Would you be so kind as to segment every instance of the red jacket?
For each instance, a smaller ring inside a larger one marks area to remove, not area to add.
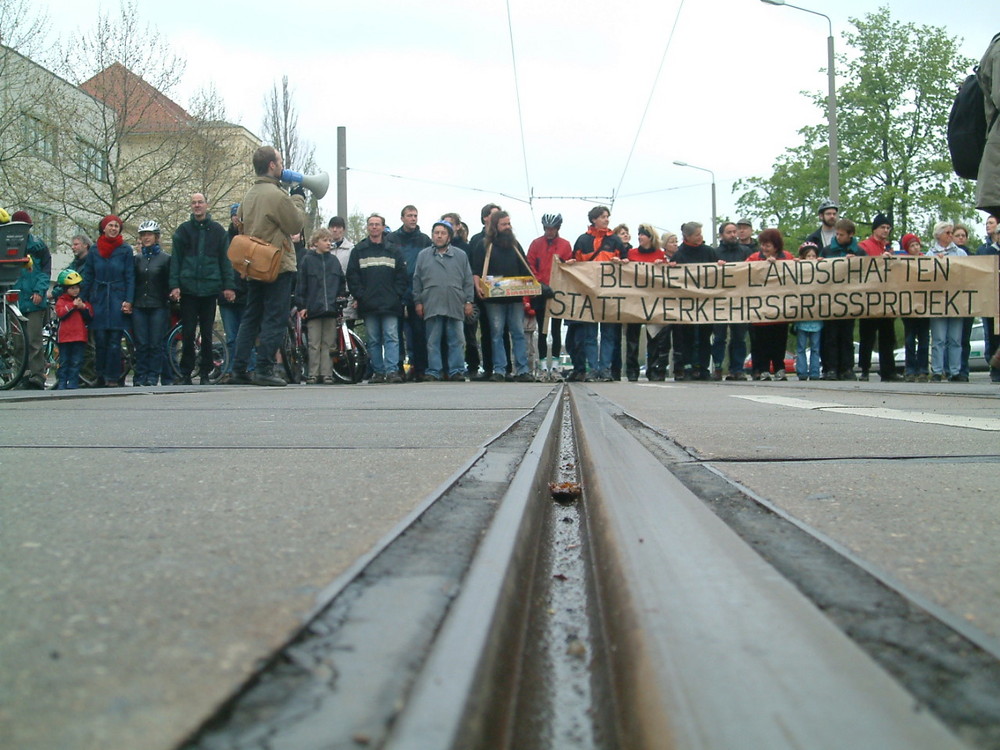
[[[75,308],[74,303],[75,297],[64,293],[57,300],[55,310],[60,322],[58,333],[58,343],[83,342],[88,341],[88,325],[93,315],[93,309],[90,303],[86,301],[83,309]]]
[[[553,260],[556,255],[563,261],[569,260],[572,255],[572,249],[568,241],[561,237],[557,237],[551,243],[542,235],[531,242],[527,254],[527,261],[539,282],[549,285]]]
[[[865,240],[859,242],[858,245],[868,256],[876,257],[881,256],[890,248],[872,236]]]
[[[666,260],[665,252],[661,249],[655,249],[644,253],[640,247],[633,247],[628,250],[628,260],[635,262],[654,262],[658,260]]]

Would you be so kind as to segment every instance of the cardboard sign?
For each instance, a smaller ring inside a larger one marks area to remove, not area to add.
[[[547,316],[579,322],[642,323],[753,323],[812,320],[899,317],[998,317],[1000,279],[997,256],[953,257],[895,256],[767,262],[677,265],[642,263],[553,263],[550,285],[555,295],[547,304]]]
[[[493,276],[486,276],[481,279],[481,290],[485,298],[517,297],[541,295],[541,286],[532,276],[509,276],[505,277]]]

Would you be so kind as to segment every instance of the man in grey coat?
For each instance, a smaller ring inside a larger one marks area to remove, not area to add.
[[[445,380],[466,381],[464,357],[464,319],[472,314],[474,294],[473,277],[468,259],[464,251],[450,244],[454,236],[454,228],[449,222],[441,220],[432,225],[432,245],[422,250],[417,257],[413,278],[413,296],[416,314],[425,321],[428,366],[424,378],[430,381]],[[444,335],[447,339],[447,372],[443,372],[441,345]]]
[[[978,72],[978,80],[984,95],[987,124],[992,123],[992,127],[987,134],[987,140],[979,169],[977,184],[977,208],[993,215],[1000,215],[1000,117],[997,116],[1000,109],[1000,34],[996,34],[981,61]]]

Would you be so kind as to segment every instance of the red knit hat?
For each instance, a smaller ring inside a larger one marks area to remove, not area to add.
[[[123,226],[123,222],[118,216],[114,215],[106,215],[99,223],[99,230],[102,234],[108,222],[115,221],[121,226]]]
[[[30,215],[26,211],[20,210],[11,215],[11,221],[18,222],[22,222],[33,225]]]
[[[919,237],[915,234],[911,233],[907,233],[901,238],[900,245],[903,250],[907,251],[910,244],[915,241],[920,242]]]

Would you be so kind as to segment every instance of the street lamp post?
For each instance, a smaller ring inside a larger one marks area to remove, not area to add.
[[[835,67],[834,44],[832,21],[829,16],[820,12],[787,3],[783,0],[760,0],[764,3],[779,6],[784,6],[823,17],[827,20],[829,28],[828,42],[828,110],[829,152],[829,188],[830,200],[839,204],[838,133],[837,128]]]
[[[673,164],[680,166],[708,172],[711,176],[712,222],[712,242],[713,246],[717,246],[718,232],[718,223],[716,201],[716,182],[714,172],[709,169],[697,166],[681,161],[674,161]]]

